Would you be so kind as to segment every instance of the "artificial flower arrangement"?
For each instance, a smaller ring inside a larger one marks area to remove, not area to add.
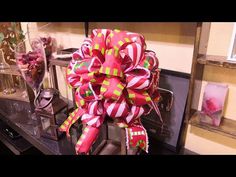
[[[158,114],[159,112],[156,104],[160,97],[157,89],[159,78],[158,60],[154,52],[146,49],[145,37],[140,34],[125,31],[105,29],[94,29],[90,37],[85,39],[81,47],[74,53],[71,61],[67,69],[67,79],[68,85],[76,89],[75,98],[77,107],[64,122],[59,128],[60,131],[65,132],[67,136],[70,136],[69,130],[72,125],[80,118],[85,126],[81,135],[76,144],[75,149],[77,154],[87,154],[98,136],[102,124],[107,117],[114,119],[118,126],[125,129],[126,133],[126,140],[127,150],[131,147],[138,147],[148,152],[148,138],[147,133],[141,122],[141,115],[149,114],[153,107]]]

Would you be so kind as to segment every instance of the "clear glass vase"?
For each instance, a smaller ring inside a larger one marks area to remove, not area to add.
[[[1,48],[0,50],[0,81],[1,79],[0,87],[0,91],[4,94],[11,94],[16,92],[16,91],[14,87],[14,83],[12,75],[8,74],[4,74],[6,73],[3,71],[10,69],[10,65],[7,63],[6,63],[3,50]]]
[[[18,44],[15,48],[15,53],[16,63],[20,71],[22,76],[25,81],[32,89],[34,93],[35,99],[36,99],[38,94],[40,93],[40,89],[43,82],[47,66],[45,53],[42,41],[38,38],[33,38],[35,39],[29,39],[24,41],[24,43],[22,42]],[[36,115],[33,109],[32,112],[33,110],[32,119],[36,120]]]
[[[50,61],[56,53],[57,47],[56,39],[54,37],[53,38],[49,32],[51,27],[51,23],[42,24],[38,26],[31,23],[28,23],[27,26],[27,37],[30,43],[31,43],[31,40],[37,38],[41,40],[43,45],[44,50],[46,59],[47,68],[45,72],[44,80],[43,85],[44,88],[49,88],[53,87],[52,80],[52,79],[49,74],[49,65]]]

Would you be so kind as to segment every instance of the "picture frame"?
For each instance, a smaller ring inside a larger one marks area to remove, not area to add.
[[[202,105],[202,107],[200,113],[200,121],[204,123],[209,124],[213,126],[220,126],[223,115],[223,111],[224,111],[226,96],[227,98],[228,90],[229,88],[227,84],[225,84],[214,82],[208,82],[204,90]]]
[[[233,31],[232,34],[229,48],[227,58],[228,61],[235,61],[236,63],[236,23],[234,23]]]
[[[159,103],[159,107],[163,121],[163,126],[157,114],[154,110],[148,115],[142,117],[142,122],[148,133],[149,140],[156,143],[150,143],[150,152],[153,154],[159,153],[154,148],[157,143],[161,146],[175,153],[180,151],[182,146],[181,140],[184,130],[183,126],[187,101],[187,98],[189,90],[190,74],[181,72],[174,71],[163,69],[161,69],[160,76],[159,87],[163,89],[159,90],[159,91],[164,100]]]

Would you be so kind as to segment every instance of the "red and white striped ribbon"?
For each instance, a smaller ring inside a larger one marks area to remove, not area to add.
[[[128,45],[127,45],[125,49],[124,49],[119,52],[121,57],[124,59],[126,57],[127,57],[131,60],[130,65],[130,66],[126,68],[124,72],[127,72],[131,70],[136,67],[139,63],[143,56],[143,52],[142,47],[139,43],[132,43]]]
[[[144,89],[148,87],[150,82],[147,78],[133,76],[129,75],[131,76],[126,77],[127,82],[128,84],[127,83],[127,88],[134,89]]]
[[[83,122],[84,123],[85,123],[90,126],[99,127],[101,126],[104,120],[104,116],[103,115],[99,116],[97,116],[89,114],[83,114],[81,118],[81,119]]]
[[[76,88],[80,86],[81,84],[82,86],[82,83],[78,81],[80,80],[80,76],[74,72],[76,71],[73,70],[73,65],[75,64],[72,64],[72,66],[69,66],[66,71],[66,79],[69,85],[72,87]]]
[[[92,101],[94,102],[90,102],[88,105],[88,113],[91,115],[100,115],[104,114],[104,109],[101,101]]]
[[[104,107],[106,110],[107,115],[111,117],[112,118],[116,118],[121,117],[123,118],[128,115],[129,111],[129,107],[124,97],[122,96],[118,99],[120,100],[115,101],[107,99],[106,99],[104,103]]]
[[[92,58],[89,66],[88,67],[88,71],[90,72],[99,71],[100,68],[102,64],[100,59],[95,56],[95,57]]]
[[[132,41],[132,42],[141,44],[142,48],[142,50],[146,50],[146,45],[144,36],[140,34],[131,32],[127,32],[126,34],[127,34]]]
[[[72,54],[72,59],[76,60],[83,59],[90,57],[90,51],[91,47],[92,39],[88,38],[86,38],[83,42],[81,46],[81,48],[80,48]]]
[[[131,109],[131,111],[125,119],[128,124],[134,119],[140,117],[144,112],[144,108],[133,105]]]

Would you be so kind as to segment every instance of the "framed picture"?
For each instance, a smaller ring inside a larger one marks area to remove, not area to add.
[[[154,110],[148,116],[142,116],[143,125],[147,130],[149,136],[149,140],[153,142],[153,148],[155,144],[158,143],[158,148],[160,144],[161,145],[170,150],[177,153],[180,149],[180,138],[183,132],[182,125],[183,125],[185,109],[187,101],[187,98],[189,87],[190,74],[173,71],[167,70],[162,69],[160,75],[160,79],[159,86],[160,88],[159,92],[161,96],[161,101],[159,104],[159,108],[162,116],[163,124],[160,120],[158,116]],[[155,155],[155,148],[152,149],[152,145],[150,142],[150,150],[152,150]]]
[[[223,112],[226,98],[228,91],[228,85],[220,83],[209,82],[206,86],[204,91],[202,107],[200,114],[200,121],[215,126],[220,126],[221,120],[223,116]]]
[[[231,38],[230,46],[228,52],[227,60],[232,61],[236,61],[236,23],[234,23],[233,32]]]

